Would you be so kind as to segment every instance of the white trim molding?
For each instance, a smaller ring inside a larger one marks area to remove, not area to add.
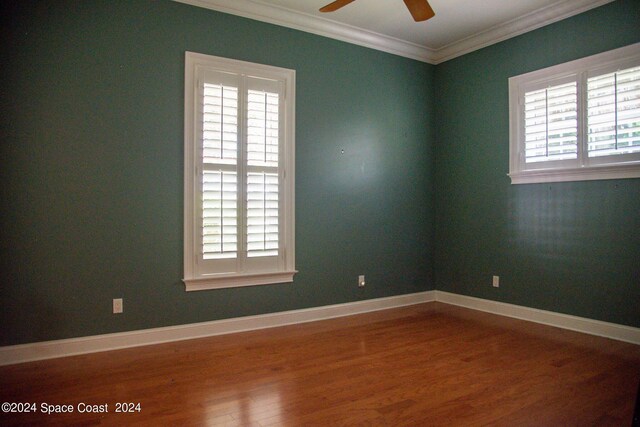
[[[523,171],[507,174],[511,179],[512,184],[548,183],[553,182],[561,182],[616,179],[640,178],[640,164],[626,164],[595,166],[584,168],[561,169],[559,170],[547,169]]]
[[[109,334],[0,347],[0,366],[84,354],[207,337],[317,321],[431,302],[438,302],[523,320],[640,345],[640,328],[600,321],[500,302],[441,291],[433,290],[423,292],[296,310],[198,323]]]
[[[438,48],[424,46],[332,20],[253,0],[173,0],[178,2],[257,20],[335,39],[435,65],[553,23],[614,1],[612,0],[563,0],[507,22]]]
[[[0,366],[97,352],[106,351],[214,336],[303,323],[401,307],[435,301],[435,291],[422,292],[312,308],[198,323],[117,333],[0,347]]]
[[[431,59],[432,63],[438,64],[463,55],[506,40],[579,14],[614,1],[615,0],[563,0],[512,20],[498,25],[437,49]]]
[[[389,53],[429,63],[429,59],[434,53],[431,49],[409,42],[357,27],[318,17],[277,6],[262,3],[250,0],[174,0],[174,1],[273,24],[306,32]]]
[[[235,287],[293,283],[293,278],[297,271],[286,271],[284,272],[247,274],[245,275],[223,275],[199,278],[195,279],[183,279],[186,291],[195,291],[215,289]]]
[[[602,337],[608,338],[640,345],[640,328],[606,322],[575,316],[527,307],[468,296],[440,291],[435,291],[435,297],[436,301],[448,304],[532,322]]]

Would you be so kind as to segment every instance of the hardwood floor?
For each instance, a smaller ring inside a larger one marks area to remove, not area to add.
[[[36,403],[36,414],[0,414],[0,425],[38,424],[79,425],[107,424],[268,426],[349,425],[412,426],[465,426],[488,425],[523,426],[630,426],[640,379],[640,346],[620,342],[437,303],[428,303],[415,306],[286,327],[0,367],[0,402]],[[44,405],[71,405],[74,413],[43,414]],[[116,404],[129,402],[139,404],[140,412],[116,413]],[[79,413],[84,404],[107,405],[108,413]]]

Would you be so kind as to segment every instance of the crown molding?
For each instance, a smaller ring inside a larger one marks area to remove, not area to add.
[[[564,0],[493,27],[445,46],[436,50],[434,55],[430,58],[433,64],[438,64],[474,51],[526,33],[545,26],[579,14],[611,2],[615,0]]]
[[[432,49],[371,31],[303,13],[293,11],[288,9],[251,0],[173,0],[178,2],[231,14],[290,28],[326,37],[420,61],[430,63],[434,53]]]
[[[360,28],[319,17],[264,3],[257,0],[173,0],[178,2],[286,27],[370,48],[435,65],[553,23],[614,1],[615,0],[563,0],[502,24],[493,27],[437,49],[430,48]]]

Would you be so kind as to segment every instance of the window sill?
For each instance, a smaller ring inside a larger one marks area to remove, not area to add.
[[[212,275],[200,278],[183,279],[186,292],[195,291],[228,288],[250,286],[276,284],[293,282],[293,277],[298,271],[287,271],[283,272],[277,272],[250,274],[240,274]]]
[[[592,180],[620,179],[631,178],[640,178],[640,163],[594,166],[582,168],[562,169],[544,169],[521,171],[507,174],[511,179],[512,184],[546,183],[553,182],[581,181]]]

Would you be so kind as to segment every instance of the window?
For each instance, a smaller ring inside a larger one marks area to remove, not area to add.
[[[510,176],[513,184],[527,183],[640,177],[640,43],[515,77],[509,78],[510,120]]]
[[[187,291],[218,288],[292,282],[295,273],[294,220],[294,147],[295,71],[188,52],[185,58],[185,183],[184,280]]]

